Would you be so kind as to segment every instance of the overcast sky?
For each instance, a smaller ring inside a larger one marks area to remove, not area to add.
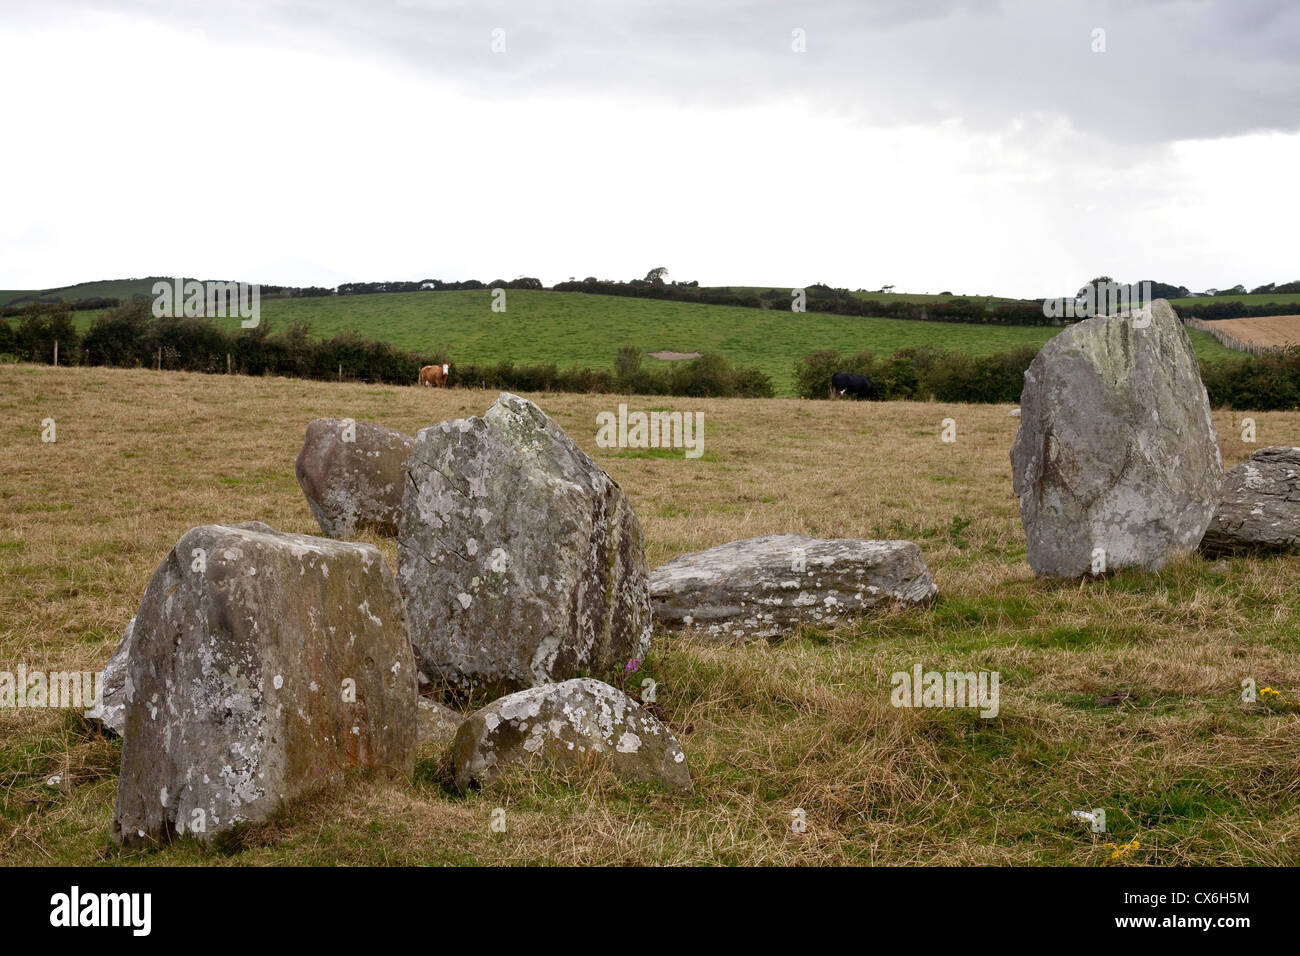
[[[448,0],[231,0],[0,0],[0,69],[5,135],[0,154],[0,288],[45,288],[92,279],[164,274],[300,285],[388,279],[635,278],[658,266],[703,284],[808,285],[1027,296],[1070,294],[1094,274],[1186,284],[1194,290],[1300,279],[1300,5],[1286,0],[883,0],[820,4],[691,0],[465,3]]]

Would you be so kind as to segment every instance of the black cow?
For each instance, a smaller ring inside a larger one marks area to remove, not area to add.
[[[876,388],[869,378],[860,374],[841,372],[835,372],[831,378],[831,386],[841,395],[855,397],[875,400],[878,396]]]

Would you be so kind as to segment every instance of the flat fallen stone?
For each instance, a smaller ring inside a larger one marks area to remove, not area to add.
[[[574,766],[591,753],[604,754],[619,780],[656,783],[683,795],[693,790],[685,755],[669,728],[617,688],[588,677],[523,690],[494,701],[468,718],[457,731],[453,752],[456,786],[463,792],[472,786],[489,787],[504,773],[516,767],[537,767],[549,761],[558,766]]]
[[[777,534],[736,541],[702,551],[684,554],[650,572],[651,603],[657,619],[670,626],[692,626],[696,633],[724,641],[786,636],[802,624],[829,624],[885,604],[921,605],[932,599],[938,590],[916,544],[899,540],[820,539],[798,534]]]
[[[1247,461],[1231,469],[1226,475],[1221,498],[1201,544],[1202,551],[1212,554],[1251,551],[1277,551],[1300,545],[1300,447],[1272,446],[1255,451]]]

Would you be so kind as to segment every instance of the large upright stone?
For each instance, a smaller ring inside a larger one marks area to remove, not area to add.
[[[396,536],[404,483],[406,460],[414,440],[399,432],[373,424],[349,419],[327,418],[314,420],[308,424],[304,443],[296,462],[296,476],[310,507],[324,534],[336,538],[349,539],[357,529],[368,528],[388,537]]]
[[[653,570],[649,578],[654,616],[668,625],[692,625],[700,635],[726,642],[789,635],[802,623],[828,625],[884,604],[923,604],[934,597],[937,588],[916,544],[902,540],[820,539],[798,534],[778,534],[730,542],[707,550],[684,554]]]
[[[1147,310],[1113,317],[1099,315],[1066,329],[1044,346],[1025,373],[1020,427],[1010,456],[1030,565],[1042,576],[1068,578],[1133,566],[1158,571],[1172,559],[1197,548],[1218,499],[1223,468],[1208,400],[1191,343],[1168,302],[1156,299]]]
[[[628,499],[619,486],[532,402],[504,392],[483,417],[448,421],[420,430],[412,451],[398,537],[398,580],[405,600],[416,656],[426,675],[464,690],[481,690],[496,695],[585,673],[606,675],[621,671],[628,659],[644,657],[652,632],[642,531]]]
[[[1228,471],[1217,508],[1201,543],[1201,549],[1212,554],[1245,551],[1276,551],[1300,545],[1300,447],[1270,446],[1254,452],[1247,461]]]
[[[260,529],[209,524],[188,531],[152,575],[136,616],[126,670],[126,715],[120,777],[112,836],[127,846],[187,834],[205,840],[242,822],[262,822],[286,800],[338,779],[348,767],[370,767],[399,778],[413,773],[416,739],[416,673],[394,576],[375,547]]]

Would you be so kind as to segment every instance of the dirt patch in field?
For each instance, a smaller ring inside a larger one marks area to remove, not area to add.
[[[684,353],[664,350],[650,353],[650,357],[666,361],[675,361],[699,358],[702,354],[698,352]]]
[[[1290,345],[1300,345],[1300,315],[1287,315],[1283,316],[1261,316],[1209,321],[1207,324],[1222,330],[1237,339],[1249,344],[1267,347],[1280,347]]]

